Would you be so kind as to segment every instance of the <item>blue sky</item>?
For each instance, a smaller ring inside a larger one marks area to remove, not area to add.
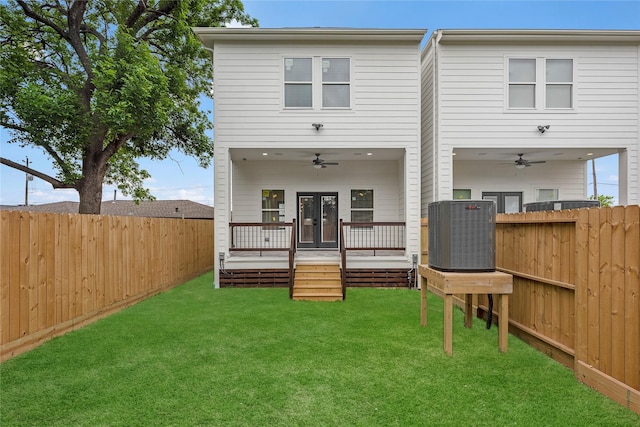
[[[640,0],[609,1],[559,0],[552,1],[520,0],[487,1],[483,0],[459,1],[455,0],[441,1],[422,0],[404,1],[372,0],[348,1],[315,0],[299,1],[276,0],[248,0],[243,2],[247,13],[258,19],[261,27],[269,28],[292,27],[412,28],[428,30],[428,34],[437,29],[478,29],[482,28],[537,29],[615,29],[640,30]],[[157,199],[188,199],[213,206],[213,166],[206,169],[200,168],[194,160],[173,152],[171,159],[162,162],[141,160],[141,165],[153,176],[145,183]],[[0,128],[0,156],[24,164],[26,157],[33,168],[50,175],[54,174],[50,160],[40,151],[20,147],[6,142],[10,137],[8,131]],[[3,165],[0,168],[0,204],[25,204],[25,174]],[[41,204],[64,200],[79,200],[75,190],[53,190],[50,184],[36,178],[29,183],[29,204]],[[617,155],[596,160],[598,193],[617,197],[618,186]],[[114,187],[104,186],[103,200],[114,199]],[[211,111],[213,102],[205,98],[203,108]],[[589,168],[589,184],[592,189],[591,171]],[[126,198],[118,193],[118,199]]]

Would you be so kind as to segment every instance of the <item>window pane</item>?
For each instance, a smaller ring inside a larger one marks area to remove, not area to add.
[[[349,85],[323,85],[323,107],[333,108],[344,107],[350,107],[350,89]]]
[[[285,107],[312,107],[312,88],[311,84],[285,84]]]
[[[351,214],[351,222],[373,222],[373,211],[352,211]]]
[[[535,108],[535,85],[509,85],[509,108]]]
[[[546,108],[572,108],[572,104],[571,100],[572,96],[572,85],[547,85],[546,90]]]
[[[536,192],[536,201],[553,201],[558,200],[559,193],[559,189],[538,189]]]
[[[536,82],[536,59],[509,59],[509,82]]]
[[[311,58],[285,58],[285,82],[311,82],[312,78],[312,62]]]
[[[471,190],[469,189],[454,189],[453,192],[453,198],[454,200],[463,199],[471,199]]]
[[[520,197],[518,196],[512,196],[506,195],[504,199],[505,208],[505,212],[503,213],[518,213],[520,210]]]
[[[351,209],[373,209],[373,190],[351,190]]]
[[[279,209],[283,208],[284,204],[284,190],[262,190],[262,209]]]
[[[557,59],[548,59],[546,62],[546,82],[573,82],[573,60]]]
[[[322,78],[323,82],[349,82],[350,78],[349,59],[343,58],[323,58],[322,63]]]

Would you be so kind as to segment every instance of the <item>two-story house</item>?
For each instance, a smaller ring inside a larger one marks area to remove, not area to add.
[[[215,210],[216,286],[275,283],[283,277],[298,276],[303,269],[324,264],[336,265],[343,284],[371,283],[381,277],[387,281],[391,271],[406,285],[408,273],[416,263],[420,248],[420,45],[426,30],[309,28],[295,29],[229,28],[196,28],[195,33],[212,53],[214,70],[215,180]],[[320,276],[332,276],[322,266]]]
[[[437,30],[431,35],[422,53],[422,214],[426,217],[427,206],[431,201],[457,199],[491,199],[496,201],[499,213],[523,211],[523,204],[551,200],[584,200],[588,192],[587,162],[591,159],[617,153],[619,161],[619,204],[640,204],[640,95],[640,31],[521,30]]]

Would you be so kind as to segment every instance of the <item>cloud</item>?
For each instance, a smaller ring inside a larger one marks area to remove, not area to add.
[[[234,19],[235,20],[225,23],[225,27],[228,28],[251,28],[251,25],[249,25],[243,24]]]

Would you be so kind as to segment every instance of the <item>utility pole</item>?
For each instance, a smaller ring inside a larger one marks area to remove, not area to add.
[[[596,171],[595,158],[591,158],[592,165],[593,185],[593,194],[594,200],[598,200],[597,186]]]
[[[29,178],[33,179],[31,175],[27,172],[26,171],[25,180],[25,206],[28,206],[28,194]],[[28,169],[29,165],[29,160],[27,156],[26,158],[26,166]]]

